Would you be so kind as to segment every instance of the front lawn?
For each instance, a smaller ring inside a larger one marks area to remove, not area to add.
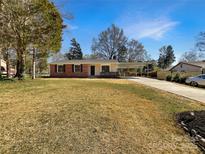
[[[34,81],[21,81],[2,83],[0,81],[0,153],[81,153],[146,153],[200,153],[199,149],[191,142],[189,138],[176,124],[174,120],[174,114],[181,111],[205,109],[205,106],[193,101],[163,92],[134,83],[130,81],[118,79],[114,80],[110,79],[38,79]]]

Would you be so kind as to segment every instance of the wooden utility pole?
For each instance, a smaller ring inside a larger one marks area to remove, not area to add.
[[[10,76],[10,69],[9,65],[10,67],[9,58],[9,51],[7,49],[6,54],[6,66],[7,74],[7,78],[11,77]]]
[[[33,67],[32,72],[32,79],[35,79],[36,77],[36,72],[35,74],[36,70],[36,66],[35,68],[36,64],[36,48],[33,48],[33,58],[32,69]]]

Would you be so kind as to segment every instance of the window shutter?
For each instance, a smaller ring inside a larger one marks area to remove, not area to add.
[[[72,64],[72,72],[74,72],[74,64]]]
[[[57,65],[55,65],[55,73],[57,73]]]
[[[81,72],[83,72],[83,64],[81,64]]]
[[[65,67],[66,65],[64,63],[63,68],[63,72],[65,72]]]

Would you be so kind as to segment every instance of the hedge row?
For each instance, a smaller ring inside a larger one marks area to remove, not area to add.
[[[168,81],[171,81],[179,83],[185,83],[185,82],[188,77],[184,76],[180,76],[180,74],[179,73],[175,74],[175,76],[169,75],[166,77],[167,82]]]
[[[173,78],[175,78],[176,75],[176,79],[180,77],[180,78],[185,78],[199,75],[200,74],[202,73],[200,72],[177,72],[163,71],[158,71],[157,74],[157,78],[161,80],[167,80],[167,76],[170,76],[168,77],[169,79],[171,75],[171,80],[172,82]],[[179,77],[177,77],[178,75]]]

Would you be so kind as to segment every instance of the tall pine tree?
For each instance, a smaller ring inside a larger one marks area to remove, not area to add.
[[[74,37],[71,41],[71,48],[70,48],[68,53],[65,54],[65,57],[70,60],[76,59],[75,60],[83,59],[83,54],[81,50],[80,44],[77,42],[75,38]]]
[[[126,62],[127,54],[127,50],[126,46],[122,45],[124,46],[121,46],[118,50],[118,57],[117,57],[119,62]]]
[[[158,66],[163,69],[165,69],[171,66],[171,65],[175,60],[175,59],[174,51],[171,45],[167,45],[169,46],[164,46],[161,48],[160,48],[159,52],[160,50],[160,55],[158,61]]]

